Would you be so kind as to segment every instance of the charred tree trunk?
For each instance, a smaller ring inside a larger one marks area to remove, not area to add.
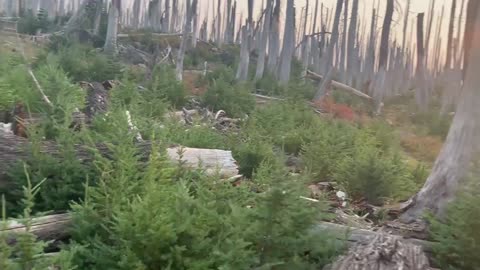
[[[329,71],[333,64],[333,58],[335,50],[334,50],[336,45],[338,41],[339,33],[339,25],[343,4],[343,0],[337,0],[337,2],[334,20],[332,28],[332,32],[330,42],[328,46],[324,60],[324,64],[323,67],[322,72],[326,72]]]
[[[477,71],[480,70],[480,3],[474,0],[470,0],[468,5],[467,26],[467,31],[472,31],[467,36],[472,39],[465,39],[465,44],[469,44],[469,48],[464,51],[470,61],[468,68],[466,69],[462,95],[450,130],[444,145],[425,184],[418,194],[415,195],[409,208],[400,218],[405,222],[410,222],[421,218],[423,213],[427,210],[429,210],[441,218],[445,213],[447,204],[454,199],[456,193],[458,188],[464,179],[473,153],[479,149],[476,143],[478,136],[478,120],[480,116],[479,106],[480,102],[480,91],[477,89],[480,84],[480,78]]]

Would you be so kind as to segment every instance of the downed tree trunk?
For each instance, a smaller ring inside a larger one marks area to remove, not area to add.
[[[419,246],[403,241],[397,237],[386,234],[378,234],[367,244],[358,244],[351,248],[346,255],[340,257],[332,266],[327,268],[331,270],[369,270],[373,269],[382,270],[396,270],[400,269],[407,270],[421,270],[430,269],[428,258]]]
[[[223,178],[228,178],[238,175],[238,167],[232,155],[231,151],[227,151],[212,149],[207,149],[185,148],[181,146],[167,148],[167,156],[173,162],[179,162],[179,152],[183,150],[182,162],[191,168],[204,169],[207,175],[218,175]],[[0,186],[7,184],[2,176],[6,174],[13,165],[20,161],[28,160],[31,154],[29,147],[31,146],[30,142],[26,139],[6,132],[0,131]],[[93,156],[91,151],[87,146],[81,145],[76,145],[75,149],[77,158],[86,164],[91,161]],[[61,149],[53,142],[45,141],[40,144],[40,152],[57,157],[60,155]],[[141,161],[147,162],[151,152],[151,142],[146,141],[137,143],[139,157]],[[109,148],[104,145],[98,145],[96,147],[106,158],[111,155]]]
[[[427,258],[423,252],[430,251],[431,242],[413,239],[404,239],[399,236],[386,234],[363,229],[359,229],[337,224],[325,222],[320,222],[314,229],[315,231],[337,235],[339,240],[345,240],[345,236],[351,248],[347,255],[340,257],[338,261],[333,264],[332,270],[357,269],[428,269],[428,262]],[[54,240],[64,240],[69,238],[69,229],[72,224],[70,214],[58,214],[33,219],[30,232],[37,236],[39,240],[47,241]],[[6,229],[0,229],[0,233],[8,233],[13,241],[15,239],[15,235],[26,231],[26,229],[24,225],[15,221],[10,223]]]
[[[70,214],[57,214],[37,218],[33,218],[31,227],[29,232],[36,236],[38,240],[44,241],[48,241],[52,240],[61,241],[66,239],[69,237],[69,233],[68,229],[71,225],[71,219]],[[12,244],[16,243],[15,234],[26,233],[26,226],[23,224],[16,221],[8,221],[7,228],[5,229],[0,229],[0,233],[5,233],[8,235],[9,243]]]
[[[332,87],[336,88],[337,89],[349,92],[355,95],[365,99],[369,101],[373,101],[373,98],[366,94],[354,88],[339,82],[332,80],[331,83]],[[316,81],[321,81],[323,80],[323,76],[309,70],[307,70],[307,72],[306,77],[312,79]]]

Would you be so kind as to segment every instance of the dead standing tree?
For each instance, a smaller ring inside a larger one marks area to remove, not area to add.
[[[407,211],[401,216],[401,220],[405,222],[411,222],[420,219],[427,210],[440,217],[444,215],[447,206],[454,198],[459,186],[463,183],[465,175],[473,154],[478,150],[476,143],[478,136],[480,109],[478,105],[480,102],[480,92],[478,88],[480,84],[480,78],[477,71],[480,70],[480,2],[474,0],[470,0],[468,6],[467,23],[464,42],[466,59],[470,59],[465,69],[465,76],[462,93],[452,125],[444,145],[424,186],[414,197]]]
[[[267,0],[267,4],[265,12],[266,13],[263,28],[263,32],[262,32],[258,58],[257,63],[255,79],[261,79],[263,76],[265,68],[266,53],[267,47],[268,39],[270,35],[270,28],[271,18],[272,12],[273,0]]]
[[[283,45],[278,75],[279,81],[284,84],[288,83],[290,78],[292,59],[294,53],[295,47],[295,19],[294,0],[288,0],[287,3],[286,18],[284,35],[283,40]]]
[[[445,69],[447,70],[451,68],[452,59],[453,53],[453,36],[454,28],[455,16],[456,4],[456,0],[452,0],[451,12],[449,25],[448,34],[447,46],[446,53],[446,58]]]
[[[379,62],[377,74],[375,81],[374,90],[374,96],[376,103],[376,113],[380,115],[383,105],[383,100],[385,96],[385,82],[389,52],[389,40],[390,36],[391,24],[393,16],[394,8],[394,4],[395,0],[387,0],[386,14],[385,15],[382,30],[379,58]]]
[[[189,40],[189,34],[191,30],[192,20],[191,4],[191,0],[186,0],[186,12],[185,21],[183,27],[183,32],[182,39],[179,50],[178,51],[178,55],[176,63],[176,78],[179,82],[183,80],[183,66],[185,55],[187,44]]]
[[[111,54],[115,54],[118,52],[117,49],[117,45],[118,27],[120,15],[121,5],[121,0],[112,0],[112,1],[108,15],[108,20],[107,33],[105,41],[104,50],[107,53]]]
[[[333,67],[333,63],[335,47],[337,44],[339,36],[339,24],[344,0],[337,0],[337,2],[334,20],[332,28],[332,32],[330,41],[327,50],[325,54],[326,54],[324,60],[323,67],[324,68],[320,71],[325,74]]]
[[[275,8],[273,10],[271,25],[271,30],[268,43],[268,55],[267,70],[270,74],[275,75],[277,70],[279,54],[280,44],[279,34],[280,30],[280,14],[281,0],[276,0]]]
[[[424,38],[423,27],[424,29],[424,13],[419,13],[417,17],[417,60],[416,81],[417,88],[415,92],[416,101],[421,110],[426,110],[428,103],[428,89],[426,85],[425,57]]]

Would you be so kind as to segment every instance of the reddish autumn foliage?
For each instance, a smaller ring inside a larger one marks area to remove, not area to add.
[[[355,119],[355,113],[352,108],[348,106],[348,105],[335,103],[335,102],[332,97],[327,96],[318,101],[314,103],[317,108],[321,109],[321,110],[331,114],[336,118],[343,119],[341,120],[354,121]]]

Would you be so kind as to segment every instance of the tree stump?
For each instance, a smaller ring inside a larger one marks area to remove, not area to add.
[[[378,234],[367,244],[358,244],[352,247],[346,255],[340,257],[333,265],[326,267],[326,270],[385,270],[421,270],[430,269],[428,258],[422,250],[422,247],[403,240],[397,236],[385,234]]]

